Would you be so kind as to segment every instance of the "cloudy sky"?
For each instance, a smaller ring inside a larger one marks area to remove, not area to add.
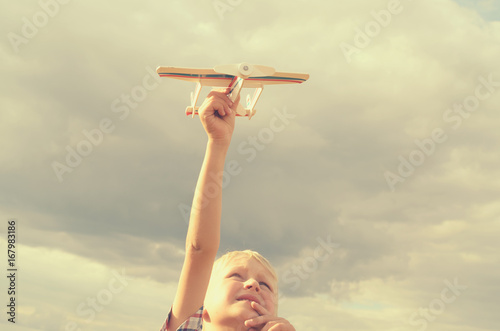
[[[16,220],[16,324],[14,328],[3,312],[0,325],[13,330],[159,330],[173,299],[181,263],[189,209],[207,138],[197,118],[191,119],[183,113],[195,84],[155,77],[156,66],[211,67],[220,64],[246,62],[274,66],[277,70],[310,73],[310,80],[302,85],[266,86],[253,120],[238,119],[228,159],[234,167],[225,176],[221,251],[250,248],[261,252],[275,265],[280,275],[280,315],[290,320],[297,330],[383,330],[496,331],[500,329],[499,303],[500,147],[500,0],[358,0],[349,2],[216,0],[204,1],[125,1],[115,2],[44,0],[7,3],[1,13],[0,65],[2,69],[0,96],[0,243],[3,267],[6,273],[8,220]],[[9,301],[5,277],[0,290],[3,305]]]

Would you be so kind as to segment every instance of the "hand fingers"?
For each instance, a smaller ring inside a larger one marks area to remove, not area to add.
[[[237,107],[239,103],[241,94],[238,94],[237,98],[233,101],[229,98],[229,93],[231,89],[229,88],[215,88],[209,93],[216,92],[213,94],[221,97],[226,100],[229,105],[229,107],[232,111],[236,112]]]
[[[260,304],[256,302],[251,302],[251,307],[257,312],[258,312],[260,316],[250,319],[245,321],[245,325],[248,327],[254,327],[258,326],[263,325],[263,329],[260,331],[273,330],[281,330],[279,329],[288,330],[294,330],[290,323],[286,319],[282,318],[276,316],[271,314],[265,307]]]
[[[226,102],[223,101],[218,99],[213,99],[215,100],[211,100],[209,104],[207,105],[207,109],[208,115],[212,115],[217,113],[219,116],[223,117],[228,113],[230,112],[230,109]]]
[[[278,324],[267,323],[260,331],[267,331],[278,330],[280,329],[280,325]]]
[[[259,315],[270,315],[270,313],[265,307],[258,303],[254,301],[251,302],[251,307],[259,313]]]
[[[275,323],[277,324],[268,323],[260,330],[263,331],[279,331],[277,330],[286,331],[295,331],[295,330],[291,324],[287,323]]]
[[[268,323],[268,322],[273,321],[280,318],[274,316],[268,315],[263,315],[253,318],[249,319],[245,321],[245,325],[251,327]]]
[[[225,116],[231,113],[231,106],[233,106],[233,102],[224,94],[221,92],[213,91],[210,92],[201,108],[205,112],[211,115],[217,112],[221,117]]]
[[[265,307],[256,302],[251,302],[251,306],[255,311],[259,313],[260,316],[250,319],[245,321],[245,325],[248,326],[255,326],[265,324],[271,321],[282,321],[280,320],[286,321],[284,319],[271,314]]]
[[[208,97],[212,96],[219,97],[226,101],[229,105],[230,106],[232,106],[234,102],[228,97],[229,88],[225,89],[214,89],[209,93]]]
[[[258,326],[263,325],[260,329],[262,331],[284,330],[291,331],[295,331],[294,327],[290,323],[289,321],[283,318],[276,317],[268,315],[266,316],[260,316],[256,318],[249,320],[245,321],[245,326],[251,329],[258,329]]]

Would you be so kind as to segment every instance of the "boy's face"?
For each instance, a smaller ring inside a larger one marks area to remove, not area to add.
[[[277,286],[276,281],[268,270],[259,262],[253,258],[246,258],[243,257],[232,260],[218,272],[210,282],[204,305],[211,321],[222,324],[231,324],[235,321],[241,323],[250,318],[256,317],[260,315],[251,307],[250,301],[256,301],[265,308],[273,315],[276,315]]]

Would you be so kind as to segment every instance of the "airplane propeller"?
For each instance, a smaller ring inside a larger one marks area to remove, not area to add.
[[[275,69],[272,67],[260,65],[253,65],[246,63],[239,64],[219,65],[213,68],[215,72],[244,78],[253,77],[259,77],[270,76],[275,73]]]

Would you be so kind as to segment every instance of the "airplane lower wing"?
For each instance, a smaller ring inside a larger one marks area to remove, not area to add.
[[[239,104],[236,111],[236,116],[247,117],[251,118],[256,113],[256,109],[251,108],[245,108],[240,104]],[[190,116],[194,115],[198,115],[198,113],[199,107],[194,107],[194,114],[193,111],[193,107],[189,105],[186,109],[186,115]]]

